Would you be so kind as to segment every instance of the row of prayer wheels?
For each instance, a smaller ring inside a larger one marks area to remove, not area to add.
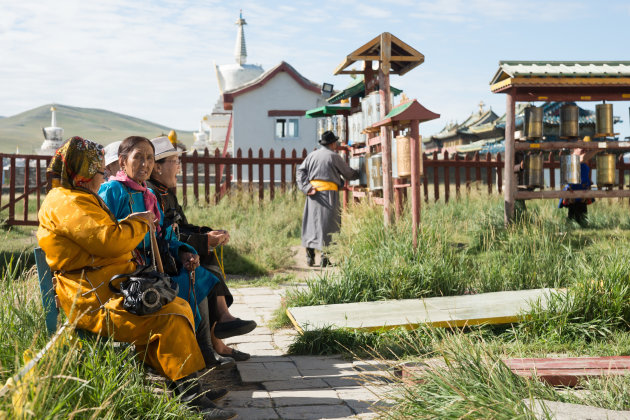
[[[539,188],[544,186],[543,169],[543,157],[542,153],[530,153],[525,156],[523,164],[524,172],[524,182],[527,187],[532,188]],[[596,176],[596,184],[600,187],[605,187],[617,185],[616,174],[616,155],[608,153],[596,155],[596,163],[597,167]],[[582,182],[581,177],[581,165],[580,156],[576,155],[560,155],[560,181],[562,185],[569,184],[579,184]]]
[[[579,138],[579,109],[577,105],[565,104],[560,108],[559,117],[560,121],[559,128],[559,138]],[[535,140],[542,139],[543,135],[543,111],[542,107],[530,106],[524,109],[524,125],[523,123],[524,136],[528,139]],[[608,137],[613,136],[613,105],[604,103],[596,105],[596,136],[601,137]]]

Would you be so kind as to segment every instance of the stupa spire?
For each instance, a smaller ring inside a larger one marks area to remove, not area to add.
[[[235,22],[238,27],[237,32],[237,36],[235,48],[235,54],[236,62],[241,65],[245,64],[247,56],[246,45],[244,31],[244,25],[247,24],[242,15],[242,8],[240,11],[239,19]]]

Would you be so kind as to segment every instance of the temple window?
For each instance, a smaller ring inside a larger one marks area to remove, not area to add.
[[[299,119],[295,118],[275,118],[275,139],[284,139],[299,138]]]

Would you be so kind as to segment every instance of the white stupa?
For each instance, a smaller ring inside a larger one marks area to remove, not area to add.
[[[43,133],[45,139],[41,147],[37,152],[37,154],[42,155],[53,155],[59,147],[61,147],[64,142],[63,137],[64,133],[64,129],[57,126],[56,117],[56,108],[53,106],[51,106],[50,110],[52,114],[51,117],[51,126],[49,127],[43,128]]]
[[[207,147],[207,149],[211,149],[208,141],[209,137],[208,134],[204,130],[204,120],[201,120],[200,123],[199,130],[193,134],[195,140],[191,148],[199,153],[203,153]],[[212,152],[211,150],[208,152]]]
[[[237,35],[235,47],[235,63],[222,65],[214,65],[218,84],[220,91],[219,97],[210,115],[204,116],[210,128],[210,143],[224,145],[227,134],[231,116],[231,111],[224,110],[223,101],[223,93],[241,86],[257,78],[265,72],[261,65],[246,64],[247,58],[247,53],[244,30],[244,26],[248,23],[243,19],[242,10],[236,23],[237,27]],[[233,139],[233,132],[230,132],[230,139]]]

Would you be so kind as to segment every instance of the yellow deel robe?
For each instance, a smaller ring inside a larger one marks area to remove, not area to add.
[[[39,227],[37,234],[39,244],[46,254],[46,259],[57,281],[56,290],[61,306],[71,322],[76,322],[77,328],[84,329],[103,336],[112,336],[115,340],[134,343],[140,355],[147,363],[172,380],[179,379],[204,368],[205,363],[195,337],[192,311],[189,304],[179,297],[154,314],[139,316],[130,313],[123,309],[121,296],[113,293],[108,286],[109,279],[116,274],[132,272],[135,268],[131,252],[144,237],[149,227],[141,221],[125,219],[117,223],[100,205],[97,197],[86,191],[57,187],[48,193],[39,212]]]

